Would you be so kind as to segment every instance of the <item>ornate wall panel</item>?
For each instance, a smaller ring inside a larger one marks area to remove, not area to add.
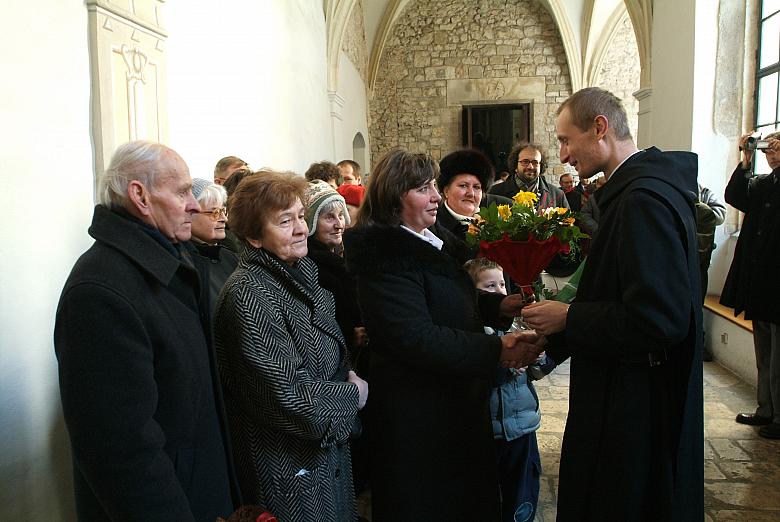
[[[92,84],[92,130],[95,153],[95,169],[98,173],[105,168],[115,147],[126,141],[144,139],[167,142],[167,109],[165,47],[166,34],[162,26],[160,15],[164,0],[87,0]]]

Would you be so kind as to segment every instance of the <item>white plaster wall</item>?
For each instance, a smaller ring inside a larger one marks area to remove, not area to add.
[[[193,177],[211,178],[216,160],[227,155],[235,155],[247,160],[252,168],[267,166],[303,173],[312,162],[332,158],[332,135],[326,86],[326,36],[325,21],[321,3],[308,0],[277,0],[273,1],[239,0],[217,3],[204,0],[169,2],[165,5],[166,28],[168,32],[169,113],[170,143],[188,163]]]
[[[694,32],[695,10],[694,5],[703,2],[680,2],[676,0],[656,0],[653,4],[652,53],[652,118],[650,143],[664,150],[690,150],[692,144],[694,52]]]
[[[338,94],[344,99],[344,105],[342,109],[342,119],[339,126],[340,130],[339,135],[335,136],[335,162],[344,159],[353,159],[352,141],[357,132],[361,133],[366,143],[366,154],[368,161],[366,165],[361,164],[362,172],[370,172],[371,168],[370,146],[367,119],[368,109],[366,89],[357,69],[345,53],[339,52]]]
[[[90,90],[86,8],[82,2],[64,2],[60,0],[41,0],[34,2],[5,3],[0,21],[0,63],[4,64],[0,86],[0,191],[5,195],[0,238],[0,470],[0,520],[74,520],[68,445],[61,418],[56,368],[52,338],[55,309],[63,283],[77,257],[92,243],[86,232],[91,217],[93,204],[92,150],[90,140]]]

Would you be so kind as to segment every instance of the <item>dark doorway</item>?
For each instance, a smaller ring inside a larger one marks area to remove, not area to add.
[[[486,105],[464,106],[462,110],[462,139],[463,146],[476,148],[484,152],[493,164],[497,173],[508,169],[506,163],[507,156],[513,146],[519,142],[527,142],[532,134],[531,124],[532,118],[530,103],[520,104]]]

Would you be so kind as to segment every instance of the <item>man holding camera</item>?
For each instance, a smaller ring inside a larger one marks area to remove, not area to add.
[[[758,141],[749,134],[742,137],[739,143],[743,159],[735,170],[725,190],[725,201],[745,214],[732,264],[725,283],[720,302],[735,309],[735,316],[744,311],[746,319],[752,319],[758,376],[757,397],[758,406],[755,413],[739,413],[735,421],[742,424],[761,426],[759,436],[772,439],[780,439],[780,351],[777,346],[780,327],[780,302],[777,297],[780,286],[775,273],[780,253],[780,211],[780,132],[775,132]],[[750,169],[756,149],[763,151],[772,173],[753,176]]]

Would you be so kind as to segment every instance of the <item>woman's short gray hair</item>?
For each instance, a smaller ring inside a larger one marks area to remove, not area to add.
[[[156,187],[159,175],[165,170],[164,157],[171,149],[159,143],[148,141],[132,141],[119,146],[114,153],[106,170],[98,176],[97,200],[99,204],[112,208],[124,207],[128,198],[127,189],[130,182],[134,180],[140,181],[151,191]]]
[[[225,188],[221,185],[214,184],[210,184],[201,191],[200,195],[196,198],[202,209],[217,207],[221,208],[226,206],[228,196]]]

